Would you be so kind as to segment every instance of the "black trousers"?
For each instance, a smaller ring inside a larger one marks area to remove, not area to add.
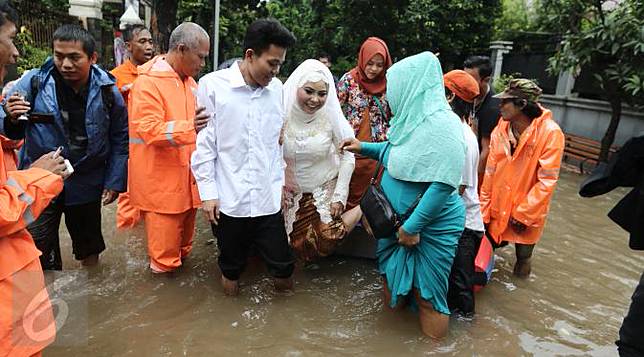
[[[475,259],[484,233],[465,228],[459,240],[457,251],[454,260],[449,279],[449,285],[448,289],[447,300],[450,311],[459,312],[465,316],[472,315],[475,311],[475,302],[473,289],[475,272]]]
[[[628,312],[619,331],[619,339],[616,343],[618,347],[618,352],[621,357],[627,357],[644,356],[644,273],[643,273],[632,297],[632,301]]]
[[[71,237],[74,256],[76,260],[82,260],[93,254],[99,254],[105,250],[105,245],[101,230],[101,201],[84,204],[67,206],[62,203],[53,201],[32,224],[28,226],[28,230],[32,236],[36,246],[42,253],[40,257],[41,265],[44,270],[62,270],[62,261],[59,240],[59,228],[62,215],[64,214],[66,226]]]
[[[293,274],[295,258],[287,239],[283,217],[281,211],[275,214],[257,217],[231,217],[221,213],[218,225],[212,225],[213,233],[216,237],[220,253],[218,263],[223,275],[230,280],[238,280],[246,265],[249,254],[252,246],[261,255],[271,276],[278,278],[288,278]]]

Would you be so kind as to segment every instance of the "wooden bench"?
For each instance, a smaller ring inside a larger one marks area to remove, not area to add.
[[[599,155],[601,148],[601,143],[592,139],[570,134],[565,134],[565,138],[564,161],[570,162],[570,159],[579,164],[579,170],[582,175],[584,172],[584,167],[587,163],[593,165],[590,169],[594,168],[599,162]],[[616,152],[620,148],[617,146],[612,146],[609,150],[609,157]]]

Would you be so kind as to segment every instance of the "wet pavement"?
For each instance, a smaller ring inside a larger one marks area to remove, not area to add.
[[[193,253],[178,272],[166,277],[152,275],[147,268],[144,231],[141,226],[129,231],[114,232],[114,205],[104,211],[104,233],[108,249],[101,257],[101,265],[85,271],[72,259],[69,237],[65,232],[62,236],[65,272],[48,275],[56,305],[66,312],[56,343],[45,351],[45,356],[181,356],[234,355],[288,356],[354,355],[537,356],[565,355],[574,356],[616,356],[615,340],[632,293],[644,268],[644,253],[629,250],[627,234],[609,220],[605,215],[627,191],[620,190],[592,199],[581,199],[576,192],[582,176],[572,173],[563,173],[553,201],[544,236],[535,249],[532,277],[524,281],[513,276],[514,248],[509,246],[498,250],[496,268],[491,283],[477,294],[476,316],[473,321],[451,320],[449,337],[437,343],[421,335],[416,316],[411,312],[393,314],[383,310],[380,279],[373,260],[334,257],[299,269],[296,273],[296,290],[294,294],[277,294],[260,263],[252,265],[242,278],[241,296],[234,298],[225,297],[218,283],[220,274],[216,264],[217,251],[208,225],[200,213]]]

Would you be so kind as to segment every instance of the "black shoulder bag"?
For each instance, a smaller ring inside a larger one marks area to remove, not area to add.
[[[368,223],[375,238],[380,239],[387,238],[391,238],[409,217],[420,201],[424,192],[419,193],[415,201],[402,216],[398,215],[391,205],[383,192],[377,179],[380,172],[384,156],[390,145],[388,142],[386,146],[382,152],[375,172],[366,191],[361,198],[360,205],[362,212]]]

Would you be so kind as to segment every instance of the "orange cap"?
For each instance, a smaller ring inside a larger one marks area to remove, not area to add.
[[[452,70],[444,75],[444,85],[457,96],[467,102],[471,104],[479,94],[479,86],[476,80],[466,72],[462,70]]]

